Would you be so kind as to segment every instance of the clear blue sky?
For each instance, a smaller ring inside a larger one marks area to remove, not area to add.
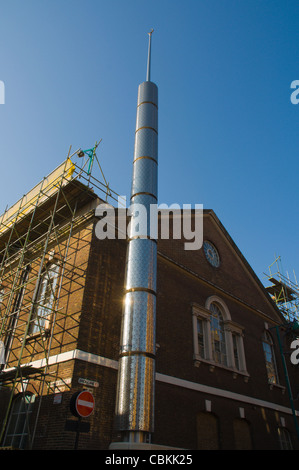
[[[73,150],[91,148],[97,140],[102,139],[98,154],[106,178],[114,190],[129,198],[133,155],[137,92],[138,84],[145,80],[148,31],[154,27],[152,50],[152,79],[159,87],[159,203],[198,204],[213,209],[260,279],[276,255],[282,257],[282,270],[289,271],[292,281],[294,269],[299,279],[298,221],[299,125],[299,105],[293,105],[290,100],[292,80],[299,80],[299,2],[295,0],[71,0],[0,0],[0,80],[5,83],[5,104],[0,106],[0,213],[11,205],[65,159],[70,145]]]

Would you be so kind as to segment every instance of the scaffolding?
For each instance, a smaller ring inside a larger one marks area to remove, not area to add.
[[[62,390],[69,390],[69,385],[59,370],[59,366],[50,362],[51,355],[60,353],[66,344],[75,341],[80,318],[80,312],[71,310],[68,303],[68,289],[75,288],[79,291],[84,288],[84,275],[86,271],[86,263],[78,262],[79,234],[85,226],[84,238],[80,242],[80,250],[90,245],[90,220],[94,215],[94,208],[99,202],[119,203],[120,196],[111,189],[105,178],[97,156],[96,151],[100,143],[96,142],[95,146],[86,150],[79,149],[71,155],[71,147],[66,160],[3,214],[0,219],[0,392],[5,392],[6,400],[5,414],[0,430],[0,446],[15,446],[9,439],[9,423],[13,401],[16,394],[23,396],[24,413],[31,413],[30,400],[27,395],[29,382],[32,396],[39,398],[33,426],[27,426],[26,436],[28,448],[32,448],[35,436],[39,413],[43,396]],[[97,178],[94,169],[95,164],[101,175]],[[68,328],[71,319],[72,329]]]
[[[266,287],[266,289],[276,304],[285,319],[288,323],[299,322],[299,287],[294,271],[294,281],[290,280],[289,272],[286,276],[282,273],[281,262],[281,258],[277,256],[275,260],[269,267],[269,274],[265,273],[268,281],[272,283],[270,286]]]

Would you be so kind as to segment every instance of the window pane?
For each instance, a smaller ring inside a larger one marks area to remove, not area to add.
[[[46,320],[51,316],[54,303],[55,299],[55,292],[57,283],[59,267],[58,265],[53,265],[44,272],[41,278],[37,296],[35,301],[36,303],[33,314],[34,322],[31,329],[31,333],[37,333],[41,329],[45,328]]]
[[[233,339],[233,344],[234,356],[235,366],[239,371],[240,369],[239,359],[238,350],[238,339],[236,334],[234,334],[232,335]]]
[[[4,443],[5,446],[11,446],[15,448],[20,448],[24,449],[26,444],[27,438],[29,431],[28,427],[30,415],[31,414],[35,397],[34,395],[26,395],[24,396],[20,396],[15,399],[12,406],[5,438]]]
[[[199,319],[197,319],[197,330],[198,348],[198,353],[201,358],[205,358],[204,336],[203,325],[203,321]]]
[[[277,383],[278,382],[277,375],[276,365],[273,347],[272,339],[269,335],[265,333],[263,343],[263,347],[265,359],[267,374],[269,382],[273,383]]]
[[[223,318],[221,312],[219,308],[216,304],[212,303],[210,307],[211,312],[211,331],[212,343],[213,357],[216,362],[225,365],[227,365],[226,349],[224,327]]]
[[[287,429],[281,427],[277,429],[279,430],[278,431],[280,446],[281,450],[293,450],[293,448],[291,440],[290,435]]]

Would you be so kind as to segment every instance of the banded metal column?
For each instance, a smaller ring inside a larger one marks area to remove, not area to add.
[[[157,204],[157,169],[158,147],[158,90],[156,85],[150,81],[151,41],[152,30],[149,34],[148,60],[146,81],[139,85],[138,92],[132,187],[131,192],[131,212],[125,282],[125,294],[122,321],[116,411],[117,429],[123,433],[123,440],[133,442],[144,442],[149,440],[154,428],[154,405],[156,340],[155,336],[156,322],[156,291],[157,245],[156,240],[150,238],[150,204]]]

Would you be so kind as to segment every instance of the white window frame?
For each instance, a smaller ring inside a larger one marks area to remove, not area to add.
[[[281,426],[279,427],[278,428],[278,433],[280,448],[282,450],[293,450],[293,446],[290,433],[285,427]]]
[[[231,370],[234,374],[240,374],[248,377],[249,375],[247,371],[243,339],[243,327],[232,321],[228,307],[220,297],[213,295],[206,300],[204,307],[194,303],[192,305],[193,340],[194,350],[194,355],[193,357],[195,365],[198,366],[202,363],[208,363],[210,366],[210,370],[214,370],[215,367],[218,367]],[[211,314],[210,307],[213,302],[218,305],[223,317],[227,364],[225,365],[215,361],[213,357],[211,330]],[[201,356],[199,351],[197,329],[197,321],[202,321],[204,344],[204,357]],[[236,365],[234,350],[233,335],[235,336],[236,342],[239,366]]]
[[[58,282],[60,267],[58,263],[53,262],[49,266],[45,268],[40,278],[36,296],[35,303],[29,333],[30,336],[34,336],[43,332],[48,332],[50,328],[51,322],[53,315],[53,307],[55,306],[56,298],[56,290]],[[49,296],[46,289],[50,288],[50,294]]]
[[[227,333],[225,320],[221,306],[214,301],[210,306],[211,331],[211,339],[213,354],[213,359],[218,365],[227,366],[229,365],[228,350],[228,337]],[[216,343],[219,345],[216,351]],[[216,354],[219,357],[216,360]],[[213,329],[213,325],[217,327]],[[216,339],[218,335],[218,340]],[[212,310],[212,306],[214,307]],[[217,335],[215,334],[217,331]]]
[[[279,385],[279,378],[277,364],[276,356],[275,352],[274,343],[271,333],[267,330],[264,330],[262,338],[262,344],[264,355],[266,370],[267,375],[268,383],[272,385]],[[273,382],[270,378],[270,368],[272,369],[273,375]],[[271,360],[269,361],[266,357],[270,355]],[[267,352],[266,350],[266,345],[268,348]]]
[[[31,393],[26,393],[17,395],[12,403],[7,428],[5,433],[4,442],[4,446],[10,446],[17,449],[26,449],[26,442],[29,436],[29,424],[30,418],[32,414],[35,400],[35,395]]]

